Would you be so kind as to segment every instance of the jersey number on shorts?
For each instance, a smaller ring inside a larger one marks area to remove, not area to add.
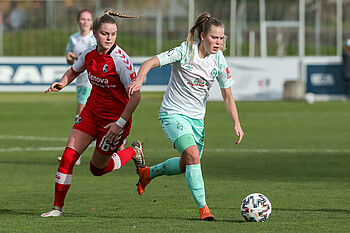
[[[105,140],[105,136],[104,135],[99,145],[100,149],[104,151],[110,151],[108,150],[115,151],[117,148],[117,146],[122,136],[122,134],[124,130],[122,130],[118,136],[117,141],[114,140],[112,143],[106,141],[108,140]]]

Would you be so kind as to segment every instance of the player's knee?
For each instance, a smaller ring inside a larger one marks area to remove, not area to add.
[[[104,169],[100,169],[96,167],[90,162],[90,172],[95,176],[101,176],[105,174],[104,171]]]
[[[79,158],[79,154],[74,150],[70,148],[66,148],[64,152],[59,166],[61,170],[64,170],[64,172],[67,172],[72,170],[76,162]]]
[[[186,163],[186,165],[192,164],[196,164],[200,163],[200,157],[199,152],[197,146],[189,146],[183,153],[183,155],[185,159]]]

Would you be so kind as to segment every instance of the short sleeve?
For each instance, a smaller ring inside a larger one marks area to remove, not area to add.
[[[80,73],[86,70],[86,66],[85,59],[86,54],[95,48],[97,46],[93,46],[89,48],[83,51],[83,52],[79,57],[77,61],[72,65],[72,69],[76,72],[79,72]]]
[[[68,52],[72,52],[73,50],[74,44],[73,46],[72,36],[70,36],[70,37],[67,44],[66,49],[66,55]]]
[[[118,48],[117,49],[115,55],[114,60],[116,66],[116,70],[120,78],[121,83],[123,84],[125,88],[133,81],[136,79],[136,73],[132,62],[129,56],[122,50]]]
[[[234,81],[231,74],[230,70],[227,64],[227,62],[221,50],[219,50],[217,54],[217,59],[219,72],[218,73],[217,80],[219,84],[220,88],[225,89],[230,87],[233,85]]]
[[[169,64],[174,63],[181,60],[186,54],[187,50],[187,44],[188,43],[184,42],[179,46],[177,47],[156,55],[160,63],[160,67],[161,66]]]

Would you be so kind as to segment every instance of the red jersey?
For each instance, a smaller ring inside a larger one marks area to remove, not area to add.
[[[96,45],[86,49],[72,67],[72,71],[80,73],[87,70],[89,80],[92,85],[93,86],[85,107],[95,116],[105,119],[118,119],[121,115],[129,99],[129,97],[126,91],[127,86],[136,78],[136,74],[130,58],[125,51],[122,50],[118,45],[114,44],[107,54],[101,54],[97,51],[97,47]]]
[[[73,128],[83,132],[95,138],[96,138],[96,147],[99,152],[103,154],[110,155],[122,144],[124,139],[128,136],[130,131],[132,118],[130,117],[121,132],[118,140],[111,143],[105,140],[105,136],[109,129],[103,128],[110,123],[115,122],[122,114],[129,99],[126,89],[129,84],[136,78],[134,68],[129,56],[118,46],[114,45],[106,54],[99,54],[96,46],[91,47],[84,51],[77,61],[72,67],[73,72],[80,73],[87,70],[89,80],[92,85],[92,90],[85,106],[79,116]]]

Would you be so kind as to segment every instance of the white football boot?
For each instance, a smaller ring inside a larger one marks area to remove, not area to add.
[[[41,217],[56,217],[63,216],[63,209],[61,208],[55,209],[57,208],[54,208],[48,212],[41,214]]]

